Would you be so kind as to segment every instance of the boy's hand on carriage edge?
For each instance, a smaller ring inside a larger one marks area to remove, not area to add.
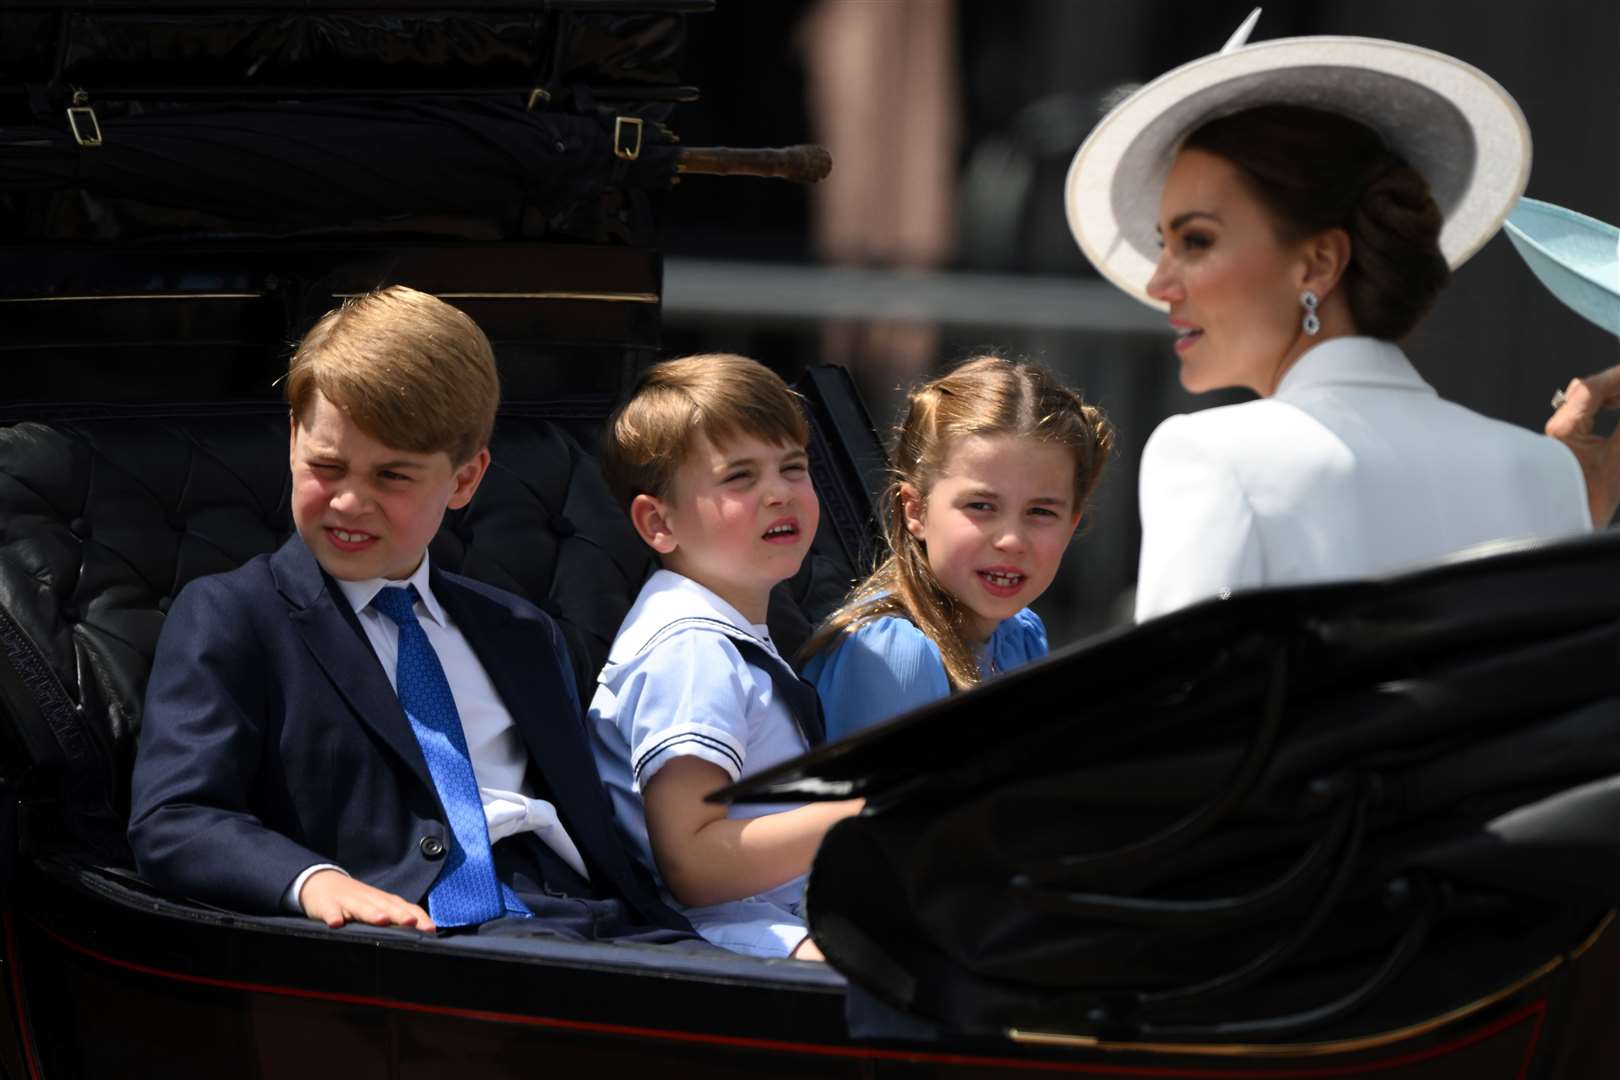
[[[1563,392],[1565,399],[1545,424],[1546,434],[1564,443],[1576,456],[1587,484],[1589,505],[1595,527],[1603,529],[1611,522],[1620,503],[1620,427],[1606,437],[1594,434],[1596,416],[1604,410],[1620,408],[1620,365],[1593,375],[1573,379]]]
[[[307,917],[337,929],[351,920],[377,926],[394,925],[432,932],[437,928],[424,909],[396,895],[358,881],[336,870],[321,870],[311,875],[303,885],[299,898]]]

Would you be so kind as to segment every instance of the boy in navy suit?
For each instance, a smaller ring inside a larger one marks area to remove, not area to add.
[[[581,727],[579,702],[559,630],[546,615],[517,596],[432,568],[426,549],[448,509],[466,506],[484,477],[500,388],[487,338],[464,313],[422,292],[397,286],[353,299],[315,324],[289,365],[291,504],[297,532],[279,551],[183,588],[166,619],[154,659],[133,783],[130,841],[141,873],[166,890],[250,913],[299,912],[336,928],[353,919],[376,925],[652,941],[689,939],[689,926],[661,902],[649,879],[622,848]]]

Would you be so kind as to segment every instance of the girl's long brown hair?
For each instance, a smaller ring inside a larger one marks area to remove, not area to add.
[[[875,618],[892,615],[909,619],[938,647],[953,691],[971,687],[979,681],[977,658],[962,632],[962,604],[941,586],[929,566],[924,545],[906,529],[901,497],[902,487],[909,484],[925,500],[943,469],[952,441],[962,437],[1015,435],[1062,446],[1073,454],[1075,465],[1074,508],[1079,514],[1100,479],[1113,445],[1114,432],[1101,412],[1039,366],[994,356],[979,356],[913,390],[894,450],[889,482],[880,510],[887,551],[874,571],[857,586],[845,604],[825,621],[802,650],[804,658],[837,644],[843,633]]]

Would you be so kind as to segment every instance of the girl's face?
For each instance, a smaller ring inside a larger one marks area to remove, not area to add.
[[[1170,325],[1176,331],[1181,383],[1192,394],[1233,386],[1246,387],[1268,395],[1288,363],[1311,342],[1300,333],[1303,311],[1299,302],[1306,269],[1300,245],[1286,245],[1278,239],[1270,213],[1253,195],[1236,167],[1221,157],[1199,150],[1180,152],[1169,173],[1160,205],[1159,232],[1164,247],[1146,291],[1150,296],[1169,305]]]
[[[928,564],[942,586],[959,600],[967,613],[966,638],[976,646],[985,642],[998,624],[1038,598],[1049,587],[1080,518],[1074,499],[1076,475],[1073,453],[1065,447],[1021,436],[963,436],[950,444],[941,472],[925,496],[909,485],[902,485],[901,498],[906,529],[924,545]]]

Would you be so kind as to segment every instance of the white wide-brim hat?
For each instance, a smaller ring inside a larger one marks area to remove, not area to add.
[[[1067,175],[1065,195],[1068,223],[1084,253],[1106,278],[1144,303],[1163,309],[1145,291],[1158,259],[1157,214],[1166,176],[1183,138],[1209,120],[1263,104],[1292,104],[1343,114],[1377,131],[1393,151],[1424,176],[1444,217],[1439,247],[1451,268],[1460,265],[1496,233],[1526,187],[1531,161],[1531,133],[1518,104],[1498,83],[1473,66],[1439,52],[1392,41],[1356,37],[1310,36],[1244,44],[1253,14],[1224,50],[1167,72],[1128,97],[1101,120],[1076,153]]]
[[[1620,336],[1620,228],[1565,208],[1525,197],[1508,216],[1504,228],[1513,246],[1539,280],[1563,303],[1610,333]]]

